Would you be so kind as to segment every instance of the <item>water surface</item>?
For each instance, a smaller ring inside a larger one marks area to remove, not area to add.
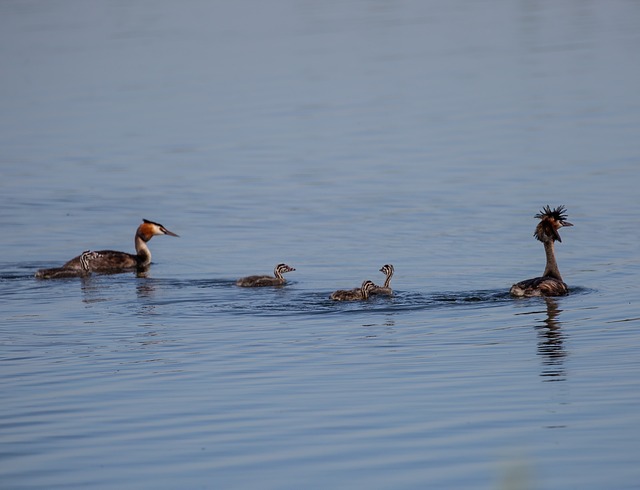
[[[635,488],[640,480],[640,374],[637,294],[640,197],[639,7],[634,2],[325,2],[248,0],[227,5],[204,2],[4,2],[0,7],[0,109],[0,394],[0,480],[6,488]],[[53,281],[34,279],[37,268],[57,266],[86,249],[133,250],[133,235],[142,218],[158,221],[181,237],[156,237],[149,243],[155,260],[147,277],[125,274]],[[572,294],[563,298],[512,300],[507,294],[510,284],[542,273],[544,252],[533,238],[534,215],[545,205],[566,205],[573,228],[562,230],[557,261]],[[393,263],[395,297],[339,305],[327,299],[331,291],[383,279],[379,267]],[[279,261],[295,266],[286,287],[246,290],[233,285],[238,276],[270,272]]]

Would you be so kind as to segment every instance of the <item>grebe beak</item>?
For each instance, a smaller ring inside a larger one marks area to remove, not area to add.
[[[562,224],[562,226],[567,227],[574,226],[573,224],[569,222],[563,221]]]
[[[164,234],[175,237],[179,237],[180,236],[170,231],[163,227],[161,227],[161,230]]]

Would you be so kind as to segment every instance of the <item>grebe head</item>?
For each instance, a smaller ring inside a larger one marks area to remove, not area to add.
[[[385,264],[379,271],[385,274],[390,276],[393,275],[394,271],[393,265],[389,264]]]
[[[276,276],[279,272],[279,274],[283,274],[288,272],[295,271],[296,269],[283,263],[279,264],[275,267]]]
[[[143,223],[138,227],[137,234],[142,240],[146,242],[150,240],[153,236],[160,235],[167,235],[176,237],[180,236],[168,230],[162,225],[158,223],[145,219],[143,219]]]
[[[89,250],[85,250],[80,256],[80,264],[83,271],[87,272],[91,270],[91,262],[101,255],[97,252],[93,252]]]
[[[533,236],[541,242],[556,241],[560,242],[562,241],[558,231],[562,227],[566,227],[573,226],[573,224],[567,221],[566,208],[562,205],[552,210],[547,204],[539,213],[535,215],[535,218],[541,220],[537,226]]]
[[[361,286],[361,290],[363,297],[363,298],[367,299],[372,291],[378,287],[370,280],[364,280]]]

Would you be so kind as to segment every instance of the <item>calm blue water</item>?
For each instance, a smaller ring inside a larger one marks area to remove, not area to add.
[[[640,3],[627,1],[593,2],[411,2],[357,1],[123,2],[2,2],[0,3],[0,408],[0,488],[351,488],[632,489],[640,482],[640,313],[638,306],[640,184]],[[156,237],[149,243],[155,260],[147,278],[128,274],[53,281],[34,280],[37,268],[57,266],[86,249],[133,250],[133,233],[143,217],[160,222],[181,237]],[[536,213],[545,205],[565,204],[574,227],[563,230],[556,256],[571,295],[553,300],[513,300],[506,294],[511,283],[541,274],[545,263],[542,246],[532,238]],[[395,265],[395,298],[337,305],[327,299],[331,291],[383,279],[378,270],[385,262]],[[236,277],[270,272],[279,261],[295,266],[286,288],[249,290],[234,287]]]

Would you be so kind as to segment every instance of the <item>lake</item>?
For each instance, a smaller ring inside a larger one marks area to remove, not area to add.
[[[640,216],[640,5],[636,2],[365,1],[321,2],[294,0],[219,2],[72,1],[0,3],[0,216],[0,488],[326,488],[633,489],[640,480],[640,311],[638,304]],[[33,278],[38,268],[58,266],[87,249],[133,250],[133,235],[144,217],[180,235],[152,239],[153,263],[148,275],[116,274],[46,281]],[[571,294],[557,298],[511,299],[507,293],[512,283],[543,273],[544,249],[533,237],[537,214],[544,205],[565,205],[574,227],[562,229],[556,257]],[[385,278],[378,270],[385,263],[394,264],[393,297],[345,304],[329,300],[330,292]],[[234,285],[237,277],[271,272],[280,261],[295,267],[284,288],[244,289]]]

